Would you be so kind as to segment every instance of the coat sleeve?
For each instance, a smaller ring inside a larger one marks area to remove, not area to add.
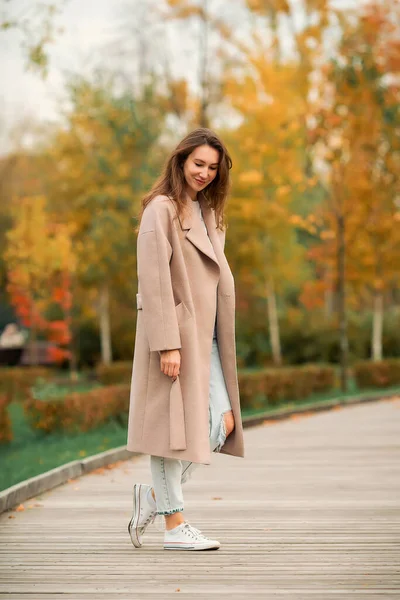
[[[150,351],[157,351],[177,349],[181,348],[181,342],[176,312],[169,264],[172,253],[172,247],[167,235],[170,229],[169,214],[166,206],[161,203],[151,202],[146,208],[143,214],[137,242],[137,258],[138,282],[141,295],[144,327],[147,335]]]

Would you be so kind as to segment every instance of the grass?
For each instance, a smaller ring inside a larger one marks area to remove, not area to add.
[[[71,461],[87,457],[112,448],[120,446],[126,443],[127,431],[125,427],[114,421],[108,423],[94,430],[85,433],[64,435],[59,433],[45,435],[41,432],[31,430],[24,416],[22,404],[14,401],[9,407],[9,412],[12,422],[14,440],[10,443],[0,447],[0,462],[2,466],[0,470],[0,491],[15,484]]]
[[[74,460],[83,458],[126,444],[127,428],[116,421],[112,421],[94,430],[85,433],[69,434],[54,433],[47,435],[31,429],[25,417],[22,404],[14,401],[9,407],[9,412],[12,422],[14,439],[11,443],[0,446],[0,491],[17,483]],[[311,409],[317,405],[327,404],[334,399],[340,399],[344,402],[349,398],[356,396],[374,396],[379,397],[388,394],[400,394],[400,386],[384,389],[358,390],[354,382],[351,382],[349,392],[345,394],[337,390],[313,395],[305,399],[293,401],[289,399],[257,411],[243,409],[242,414],[243,418],[270,414],[289,410],[299,406]]]

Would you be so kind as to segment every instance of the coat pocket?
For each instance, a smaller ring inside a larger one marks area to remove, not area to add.
[[[184,303],[185,302],[180,302],[179,304],[175,306],[178,324],[181,325],[192,318],[192,316],[190,312]]]

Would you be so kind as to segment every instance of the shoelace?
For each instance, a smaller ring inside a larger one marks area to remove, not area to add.
[[[195,530],[195,533],[203,537],[204,537],[204,533],[203,535],[202,532],[198,529],[193,526],[191,526],[191,528],[194,532]]]
[[[160,532],[164,532],[165,530],[165,524],[164,520],[160,514],[159,516],[156,512],[152,512],[149,516],[143,525],[141,529],[144,528],[144,530],[148,526],[154,524],[156,531]],[[161,522],[161,528],[160,528],[156,526],[160,524]],[[157,520],[158,516],[160,518]]]
[[[155,513],[151,513],[143,524],[140,528],[140,530],[144,531],[148,525],[150,525],[154,523],[156,519],[157,515],[157,513],[153,512]]]
[[[194,539],[205,538],[205,537],[201,532],[201,531],[196,528],[192,526],[187,522],[185,522],[185,524],[182,530],[187,534],[191,536]]]

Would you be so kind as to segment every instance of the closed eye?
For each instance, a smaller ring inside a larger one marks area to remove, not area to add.
[[[217,170],[218,166],[210,166],[210,169],[215,170]],[[195,163],[195,165],[201,167],[199,166],[204,166],[200,163]]]

